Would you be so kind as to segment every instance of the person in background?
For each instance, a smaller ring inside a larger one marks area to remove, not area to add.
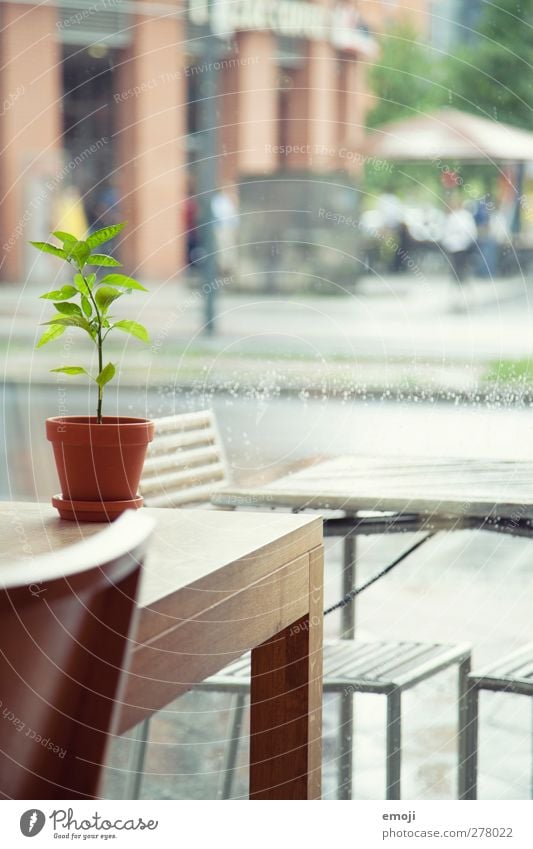
[[[183,207],[183,224],[186,236],[187,265],[194,265],[198,258],[199,240],[199,233],[198,229],[199,219],[199,205],[195,195],[193,185],[189,186]]]
[[[389,186],[386,191],[378,198],[377,209],[381,217],[384,233],[394,246],[389,263],[389,270],[394,273],[399,273],[405,269],[404,262],[408,246],[408,232],[405,220],[405,208],[403,203]]]
[[[88,231],[89,227],[88,219],[85,210],[80,192],[74,185],[64,187],[54,199],[52,207],[52,214],[53,224],[51,229],[70,233],[80,239],[84,239]]]
[[[88,204],[88,212],[90,232],[92,232],[121,222],[120,203],[120,195],[115,181],[111,180],[101,184]],[[119,252],[117,236],[106,244],[106,253],[110,254],[116,257]]]
[[[239,222],[238,208],[235,193],[227,187],[219,190],[212,196],[211,205],[217,251],[217,261],[220,271],[225,274],[231,274],[235,272],[237,264],[237,237]]]
[[[476,272],[479,277],[486,278],[491,278],[496,274],[498,261],[498,245],[492,234],[491,221],[492,213],[494,206],[488,194],[476,201],[473,212],[473,216],[477,229],[477,242],[479,254],[477,258],[476,267]]]
[[[449,210],[445,220],[441,243],[447,254],[453,278],[458,285],[464,284],[468,271],[469,257],[477,238],[477,227],[472,213],[463,206],[460,196],[456,195],[451,198]]]

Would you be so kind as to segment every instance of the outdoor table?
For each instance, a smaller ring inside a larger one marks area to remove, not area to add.
[[[121,702],[118,733],[126,732],[251,648],[250,798],[258,799],[305,799],[320,798],[322,667],[322,569],[323,565],[322,522],[316,517],[263,513],[240,514],[223,511],[144,508],[157,521],[142,579],[139,601],[140,616]],[[0,531],[4,543],[0,562],[10,563],[76,543],[103,529],[103,525],[59,520],[54,509],[44,504],[4,502],[0,506]]]
[[[343,536],[345,540],[343,591],[345,596],[353,590],[355,579],[355,539],[358,534],[379,534],[393,532],[455,530],[467,528],[477,528],[519,535],[533,535],[533,462],[495,460],[493,461],[447,458],[404,457],[400,458],[343,456],[324,461],[277,480],[261,488],[227,487],[213,494],[211,501],[218,506],[261,509],[280,507],[290,508],[294,511],[315,510],[323,513],[325,536]],[[345,637],[354,637],[354,604],[345,604],[342,609],[342,632]]]

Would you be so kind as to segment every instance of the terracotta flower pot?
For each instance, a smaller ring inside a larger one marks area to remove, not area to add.
[[[102,423],[98,424],[95,417],[68,416],[51,418],[46,421],[46,435],[52,444],[62,492],[61,496],[55,496],[52,500],[63,518],[92,521],[110,521],[128,508],[142,506],[143,500],[137,493],[148,443],[153,439],[154,423],[145,419],[129,417],[104,417]]]

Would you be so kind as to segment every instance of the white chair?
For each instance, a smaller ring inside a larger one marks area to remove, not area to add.
[[[198,412],[173,415],[155,420],[155,436],[148,449],[140,485],[140,493],[148,507],[181,507],[202,503],[207,505],[213,492],[221,488],[228,483],[225,459],[213,412],[207,410]]]

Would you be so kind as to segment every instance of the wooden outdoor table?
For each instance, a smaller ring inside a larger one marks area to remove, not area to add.
[[[344,537],[343,597],[353,589],[356,576],[356,555],[355,540],[357,535],[389,532],[455,530],[467,528],[479,528],[518,535],[533,536],[533,463],[520,461],[490,461],[462,459],[406,457],[399,458],[342,456],[335,459],[321,462],[259,488],[227,487],[213,494],[211,501],[216,505],[259,509],[281,507],[290,508],[294,511],[315,510],[325,514],[325,535]],[[355,604],[346,604],[342,611],[342,635],[352,639],[355,632]]]
[[[320,797],[322,671],[322,576],[323,556],[321,519],[283,514],[163,509],[145,509],[157,522],[144,571],[139,600],[140,618],[121,705],[118,733],[123,733],[252,648],[250,772],[250,797],[256,799],[308,799]],[[70,545],[102,530],[102,524],[62,522],[54,509],[44,504],[4,502],[0,503],[0,530],[3,546],[0,562],[12,562]]]
[[[362,511],[390,511],[396,514],[456,520],[482,520],[521,521],[533,518],[533,463],[520,461],[492,461],[437,458],[383,458],[343,456],[307,468],[279,479],[260,489],[237,488],[229,487],[215,493],[212,498],[213,503],[226,506],[265,507],[289,507],[293,509],[340,510],[353,516]]]

